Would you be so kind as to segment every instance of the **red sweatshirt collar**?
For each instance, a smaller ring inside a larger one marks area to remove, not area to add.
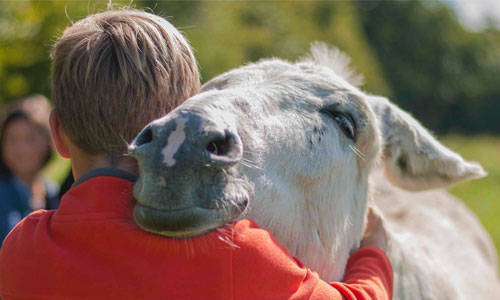
[[[87,180],[95,177],[104,176],[109,176],[116,177],[128,180],[134,182],[136,181],[138,177],[137,176],[133,174],[120,169],[112,168],[97,168],[99,169],[94,169],[84,174],[79,178],[72,184],[72,188],[83,182]]]

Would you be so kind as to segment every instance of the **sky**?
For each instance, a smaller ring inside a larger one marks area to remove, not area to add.
[[[469,30],[477,31],[485,28],[489,24],[487,23],[493,24],[498,28],[500,28],[500,0],[440,0],[454,9],[460,22]]]

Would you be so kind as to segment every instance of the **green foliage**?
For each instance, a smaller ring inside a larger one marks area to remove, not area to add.
[[[148,8],[152,11],[169,17],[170,21],[185,33],[195,49],[204,81],[232,68],[267,57],[278,57],[294,60],[306,53],[311,42],[318,40],[330,43],[349,53],[357,70],[366,76],[366,89],[378,94],[389,95],[390,93],[379,66],[364,37],[355,4],[348,2],[253,2],[149,1],[134,1],[135,6],[139,8]],[[49,54],[52,45],[67,26],[91,13],[106,9],[107,1],[50,1],[38,1],[4,2],[0,9],[0,17],[4,26],[0,26],[1,49],[0,54],[0,105],[17,98],[33,93],[42,93],[50,97],[50,65]],[[129,1],[114,1],[116,7]]]
[[[500,132],[500,124],[496,116],[500,109],[500,51],[500,31],[492,29],[484,32],[474,33],[466,31],[458,22],[449,8],[436,2],[427,1],[366,2],[358,1],[366,35],[382,66],[385,75],[393,92],[393,101],[397,102],[405,109],[411,112],[428,127],[441,133],[450,132]]]
[[[196,51],[204,82],[217,75],[248,62],[253,62],[262,58],[277,57],[294,60],[306,53],[312,41],[324,41],[338,47],[350,55],[355,69],[364,74],[366,79],[366,90],[388,96],[390,92],[384,79],[381,75],[380,68],[364,37],[356,7],[353,2],[259,2],[195,2],[191,5],[181,2],[148,2],[146,4],[167,15],[172,15],[171,22],[184,31]]]
[[[446,145],[467,159],[477,161],[483,166],[488,173],[487,177],[461,184],[451,189],[451,193],[463,200],[466,204],[478,217],[494,241],[500,257],[500,218],[498,217],[500,214],[500,138],[492,136],[478,136],[470,137],[454,135],[442,139]]]
[[[51,160],[47,165],[42,171],[43,174],[57,183],[62,184],[66,178],[71,168],[71,163],[69,159],[66,159],[56,153],[55,152]]]
[[[50,97],[50,61],[49,56],[52,45],[62,33],[64,29],[74,21],[82,18],[91,13],[107,9],[107,1],[75,1],[46,0],[42,1],[2,1],[0,7],[0,107],[15,99],[35,93],[40,93]],[[129,3],[129,1],[112,1],[121,4]]]

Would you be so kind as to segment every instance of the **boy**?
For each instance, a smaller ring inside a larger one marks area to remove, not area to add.
[[[137,171],[136,161],[124,155],[127,143],[150,121],[163,115],[199,90],[199,78],[196,62],[187,43],[180,33],[164,19],[139,11],[122,10],[106,12],[90,16],[67,28],[53,50],[52,89],[56,108],[50,119],[53,140],[60,154],[71,159],[75,183],[63,198],[58,211],[37,211],[22,221],[8,236],[0,253],[0,294],[3,299],[32,298],[55,299],[96,298],[144,299],[342,299],[343,295],[351,299],[388,299],[392,292],[392,269],[383,252],[374,247],[365,247],[352,257],[346,271],[346,277],[351,284],[332,283],[333,287],[326,283],[296,260],[266,232],[247,219],[230,225],[228,233],[236,247],[220,242],[218,230],[192,239],[170,239],[150,234],[139,229],[132,220],[133,201],[132,190]],[[368,245],[387,246],[383,236],[368,232]],[[376,242],[370,242],[374,235]]]

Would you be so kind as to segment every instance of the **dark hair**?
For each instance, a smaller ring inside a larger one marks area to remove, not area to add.
[[[11,170],[8,168],[3,159],[2,146],[4,142],[4,136],[9,124],[18,120],[25,120],[30,122],[36,126],[46,138],[50,140],[50,131],[45,121],[46,120],[41,120],[40,115],[47,115],[46,118],[48,122],[48,115],[51,111],[44,110],[44,105],[50,105],[45,97],[38,95],[31,97],[18,100],[8,107],[5,114],[1,120],[0,127],[0,179],[8,179],[12,174]],[[42,166],[44,167],[50,160],[53,154],[52,148],[50,146],[44,158]],[[37,107],[36,112],[35,113],[31,107]]]

